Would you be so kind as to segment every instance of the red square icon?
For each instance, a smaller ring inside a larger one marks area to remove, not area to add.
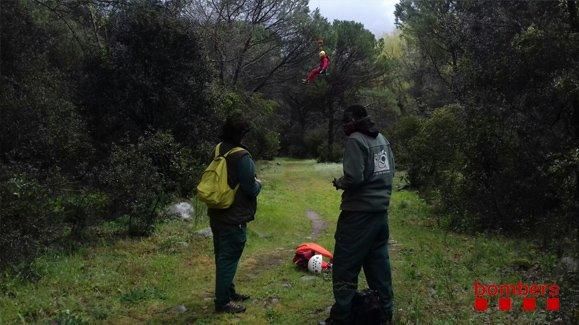
[[[547,302],[546,309],[549,311],[559,311],[560,307],[560,303],[559,298],[547,298]]]
[[[531,312],[536,310],[536,298],[524,298],[523,301],[523,310],[527,312]]]
[[[475,310],[481,312],[485,311],[488,307],[488,300],[483,298],[477,298],[479,297],[475,298],[474,306]]]
[[[510,311],[512,308],[512,299],[507,297],[503,297],[498,299],[498,306],[499,310],[504,311]]]

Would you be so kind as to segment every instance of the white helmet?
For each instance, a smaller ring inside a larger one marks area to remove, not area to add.
[[[318,254],[310,258],[308,262],[308,269],[310,272],[317,273],[321,273],[322,271],[322,262],[323,260],[322,255]]]

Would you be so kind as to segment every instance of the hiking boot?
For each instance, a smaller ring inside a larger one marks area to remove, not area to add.
[[[216,307],[215,310],[218,313],[232,313],[232,314],[245,312],[246,308],[244,306],[237,304],[236,305],[234,302],[230,302],[220,307]]]
[[[381,320],[381,324],[387,325],[391,325],[395,323],[393,321],[393,317],[392,313],[386,313],[388,314],[383,314],[383,316]]]
[[[250,296],[248,295],[246,295],[235,293],[230,297],[231,301],[238,302],[246,301],[246,300],[250,299]]]

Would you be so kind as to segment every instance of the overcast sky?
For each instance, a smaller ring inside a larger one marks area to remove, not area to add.
[[[394,21],[394,15],[395,5],[399,0],[309,0],[309,6],[312,11],[316,8],[320,9],[321,14],[331,22],[336,19],[343,20],[352,20],[360,22],[378,38],[387,33],[390,33],[395,30]]]

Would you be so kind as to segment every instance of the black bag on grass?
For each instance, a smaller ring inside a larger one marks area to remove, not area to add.
[[[366,290],[356,292],[352,302],[352,317],[353,323],[357,325],[368,324],[387,324],[387,319],[382,310],[380,299],[376,291],[369,289],[364,289]]]

